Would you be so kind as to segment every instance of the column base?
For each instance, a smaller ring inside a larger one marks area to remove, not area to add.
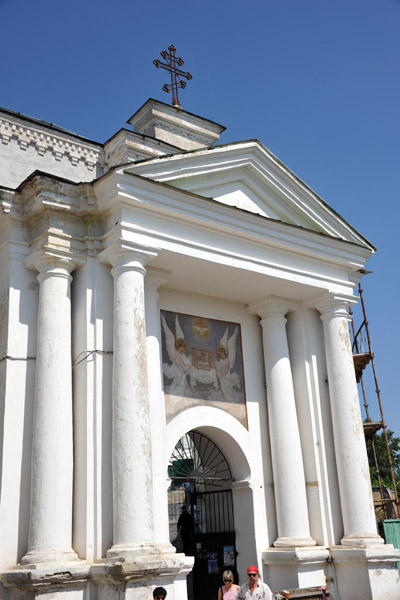
[[[21,560],[21,565],[30,566],[39,565],[45,563],[62,563],[78,561],[79,559],[78,555],[71,549],[70,550],[53,548],[55,549],[37,550],[30,550]]]
[[[400,550],[394,548],[390,544],[367,548],[345,548],[337,546],[331,549],[332,566],[334,567],[335,579],[335,596],[343,600],[353,600],[358,597],[367,600],[386,600],[390,598],[399,598],[400,590],[400,583],[397,563],[400,559]]]
[[[271,589],[275,590],[292,588],[291,589],[312,587],[325,585],[327,581],[329,553],[327,548],[319,546],[312,547],[292,548],[270,548],[262,553],[262,560],[266,568],[266,580]]]
[[[0,573],[1,582],[6,590],[6,597],[10,600],[33,600],[33,598],[43,600],[56,596],[60,600],[69,600],[73,594],[74,600],[85,600],[86,596],[85,591],[87,587],[90,567],[82,561],[76,561],[72,562],[63,562],[43,564],[16,565],[12,570]]]
[[[167,589],[169,597],[179,600],[187,600],[186,577],[193,567],[194,558],[179,554],[170,555],[158,554],[150,558],[144,557],[132,563],[122,562],[116,560],[104,561],[90,565],[83,561],[23,566],[19,565],[8,571],[0,572],[1,585],[5,587],[7,600],[48,600],[53,597],[59,600],[84,600],[92,597],[98,600],[120,600],[122,596],[126,600],[140,600],[151,597],[152,590],[157,586],[162,586]]]
[[[168,542],[144,542],[140,544],[117,544],[112,546],[107,552],[107,558],[120,560],[122,562],[131,562],[144,557],[169,557],[173,558],[176,553],[176,548]]]
[[[279,548],[288,548],[309,547],[316,546],[316,542],[310,537],[278,537],[273,544],[274,547]]]
[[[344,536],[341,540],[341,545],[348,547],[366,547],[371,546],[382,545],[386,542],[377,534],[361,534],[355,534]]]
[[[187,600],[187,594],[186,577],[193,567],[194,557],[188,557],[182,554],[176,554],[169,557],[160,554],[149,557],[143,557],[132,562],[114,562],[100,563],[92,566],[90,572],[90,580],[94,588],[94,597],[98,600],[120,600],[122,596],[127,600],[143,600],[143,598],[150,598],[152,590],[158,586],[162,586],[167,590],[168,596],[178,600]]]

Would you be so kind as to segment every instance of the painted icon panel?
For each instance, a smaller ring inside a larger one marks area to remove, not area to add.
[[[161,310],[163,374],[167,421],[191,406],[204,405],[214,406],[230,413],[247,428],[247,422],[240,324]]]

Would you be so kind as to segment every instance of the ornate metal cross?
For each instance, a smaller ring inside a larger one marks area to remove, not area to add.
[[[172,105],[178,108],[182,108],[179,102],[178,95],[178,88],[184,89],[186,86],[186,82],[180,80],[180,77],[184,77],[188,80],[192,79],[192,75],[188,72],[187,73],[176,67],[184,65],[182,58],[175,56],[176,48],[172,45],[168,46],[169,53],[165,50],[160,53],[162,57],[168,62],[164,63],[157,59],[152,62],[158,68],[160,67],[170,72],[171,78],[171,84],[164,84],[162,88],[164,91],[168,93],[172,90]]]

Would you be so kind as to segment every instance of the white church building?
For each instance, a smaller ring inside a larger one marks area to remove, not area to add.
[[[224,126],[150,98],[127,122],[133,127],[121,129],[105,143],[94,142],[49,123],[0,108],[0,316],[0,595],[3,600],[151,600],[154,587],[165,586],[170,600],[213,600],[227,568],[244,584],[248,564],[255,564],[272,590],[327,585],[332,600],[400,599],[397,565],[400,553],[378,536],[349,335],[349,307],[358,301],[354,290],[375,247],[320,198],[257,139],[223,144],[218,141]],[[193,522],[185,555],[176,523],[181,504],[186,504]]]

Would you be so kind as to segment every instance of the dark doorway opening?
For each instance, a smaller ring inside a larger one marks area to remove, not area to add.
[[[228,569],[232,571],[237,583],[235,535],[232,495],[232,473],[226,458],[212,440],[200,432],[193,430],[183,436],[176,445],[169,462],[169,474],[171,485],[168,491],[170,535],[171,542],[179,551],[195,557],[193,572],[188,579],[188,598],[195,600],[217,597],[218,588],[222,583],[222,572]]]

